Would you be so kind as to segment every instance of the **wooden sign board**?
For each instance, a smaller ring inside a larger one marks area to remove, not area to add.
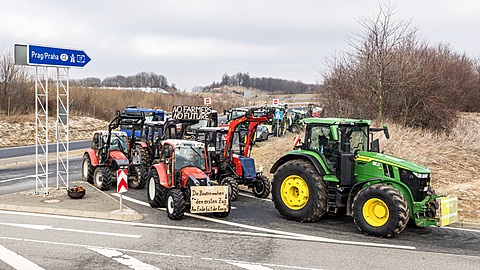
[[[190,213],[199,213],[222,212],[227,212],[228,210],[229,199],[228,198],[228,186],[191,186],[191,206]]]
[[[208,106],[197,106],[177,105],[173,105],[172,108],[172,118],[174,119],[185,120],[207,120],[211,119],[212,107]]]

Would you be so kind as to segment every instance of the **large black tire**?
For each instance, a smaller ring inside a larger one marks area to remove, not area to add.
[[[272,185],[272,199],[278,212],[287,219],[303,222],[308,222],[315,221],[321,218],[326,211],[327,205],[327,189],[322,177],[310,162],[303,160],[292,160],[287,162],[276,171]]]
[[[238,197],[239,193],[239,188],[238,183],[234,178],[230,177],[226,177],[222,179],[220,185],[228,186],[229,193],[229,197],[231,201],[235,201]]]
[[[102,166],[103,167],[99,167],[95,168],[93,179],[94,184],[98,189],[103,190],[109,190],[112,186],[112,175],[111,171],[108,167]]]
[[[90,157],[88,153],[85,153],[82,160],[82,179],[83,181],[87,181],[89,183],[93,183],[93,176],[95,168],[95,167],[92,166]]]
[[[149,182],[148,180],[147,189],[148,201],[151,206],[155,208],[160,207],[165,207],[166,202],[166,198],[168,189],[160,184],[160,182],[158,174],[156,170],[152,169],[150,173]]]
[[[135,165],[130,168],[130,175],[128,183],[131,188],[136,189],[143,189],[145,186],[147,182],[148,178],[148,173],[146,169],[145,169],[143,165]]]
[[[229,216],[231,209],[231,201],[229,201],[228,206],[228,210],[225,212],[215,212],[212,214],[216,217],[225,218]]]
[[[392,237],[404,230],[409,219],[409,212],[408,205],[403,195],[400,191],[389,185],[381,183],[377,183],[366,187],[360,191],[354,199],[353,208],[353,213],[354,221],[360,231],[367,235],[370,235],[382,237]]]
[[[167,191],[167,199],[166,203],[167,213],[169,218],[174,220],[178,220],[183,218],[186,206],[185,205],[185,199],[184,194],[178,189],[174,188]]]
[[[429,203],[428,202],[429,211],[428,209],[424,216],[431,218],[435,218],[437,214],[437,209],[439,208],[439,204],[437,201],[433,201]],[[435,196],[436,194],[435,190],[430,186],[429,187],[427,191],[427,196]]]
[[[266,176],[262,175],[254,183],[252,189],[254,195],[259,198],[266,198],[269,196],[271,189],[271,183],[269,179]]]
[[[300,133],[300,129],[301,130],[299,126],[297,125],[299,124],[293,124],[291,127],[291,132],[296,134]]]
[[[139,145],[137,145],[135,146],[136,154],[140,156],[141,163],[143,164],[145,168],[150,168],[151,165],[152,167],[152,158],[150,154],[147,150],[147,149]]]

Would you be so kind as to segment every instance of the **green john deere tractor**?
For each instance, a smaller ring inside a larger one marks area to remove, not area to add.
[[[368,235],[391,237],[403,231],[410,219],[414,219],[416,225],[422,227],[440,224],[436,215],[439,204],[435,201],[438,197],[430,184],[430,170],[416,163],[380,153],[378,139],[373,141],[373,132],[383,131],[388,140],[389,134],[386,125],[382,128],[370,128],[371,121],[329,118],[308,118],[303,120],[306,124],[305,141],[277,161],[271,169],[274,179],[272,185],[272,197],[276,208],[282,216],[295,221],[305,222],[318,220],[326,213],[334,213],[345,211],[347,215],[353,215],[354,222],[361,231]]]

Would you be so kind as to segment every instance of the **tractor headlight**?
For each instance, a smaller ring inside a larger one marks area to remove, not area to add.
[[[260,166],[259,171],[259,173],[262,173],[263,171],[263,166]]]
[[[428,178],[429,174],[424,174],[413,172],[412,171],[413,175],[414,175],[418,178],[422,179],[424,178]]]

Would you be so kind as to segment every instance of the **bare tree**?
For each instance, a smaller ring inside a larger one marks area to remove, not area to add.
[[[327,114],[363,118],[388,118],[409,126],[417,126],[441,129],[449,126],[459,110],[466,110],[469,100],[478,99],[478,75],[475,71],[475,63],[466,55],[453,52],[448,45],[443,44],[433,47],[417,38],[417,30],[409,20],[396,20],[393,6],[381,6],[377,16],[357,20],[364,30],[349,38],[350,51],[336,55],[327,60],[330,69],[324,75],[325,89],[322,93],[326,103]]]
[[[0,105],[3,110],[7,109],[8,103],[8,98],[14,98],[21,100],[26,89],[26,85],[28,78],[28,74],[26,69],[22,66],[17,66],[14,64],[13,57],[12,53],[8,51],[1,51],[0,56]]]

